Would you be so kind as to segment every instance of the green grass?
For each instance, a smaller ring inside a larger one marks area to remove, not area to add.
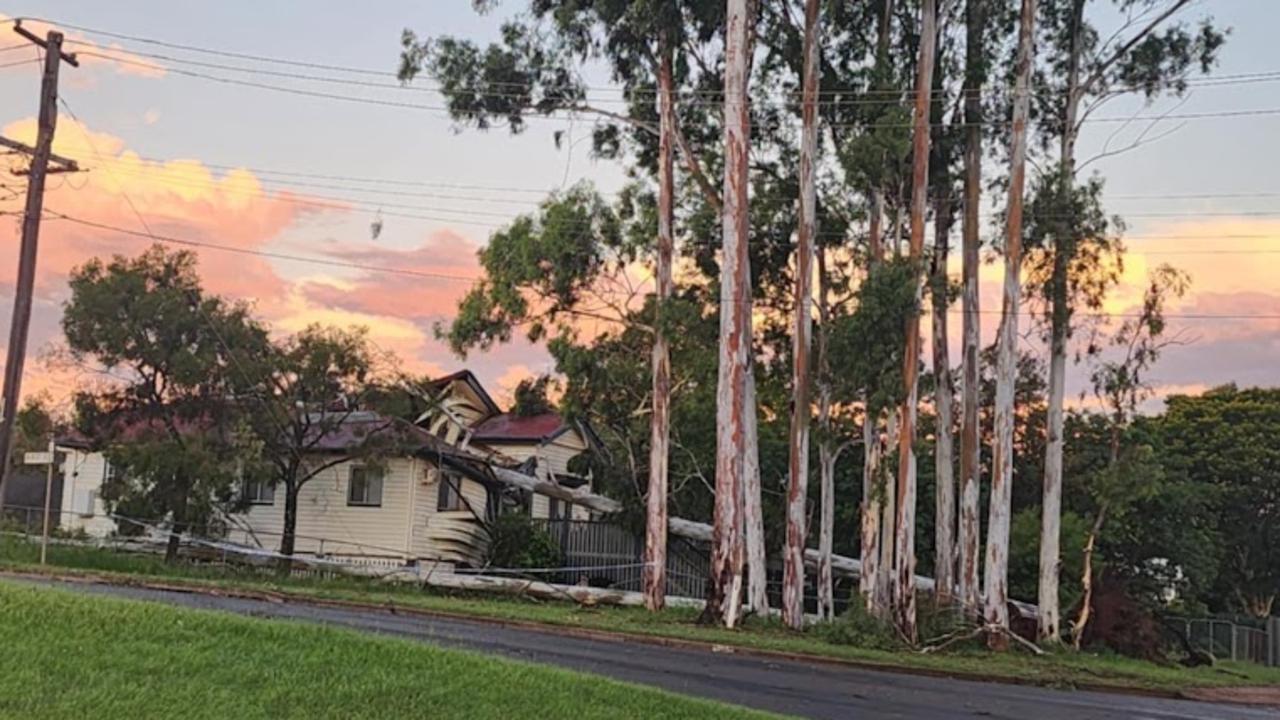
[[[653,614],[637,608],[598,607],[586,608],[570,603],[539,602],[508,597],[449,593],[358,578],[281,578],[220,566],[192,564],[169,566],[156,557],[66,546],[50,547],[51,570],[58,572],[90,572],[123,581],[150,579],[194,585],[268,591],[296,597],[359,602],[510,621],[518,621],[726,645],[758,650],[805,654],[887,668],[946,673],[1061,687],[1107,687],[1175,692],[1191,688],[1254,685],[1280,685],[1280,669],[1242,663],[1220,662],[1215,668],[1185,668],[1159,665],[1108,654],[1059,652],[1034,658],[1023,652],[995,654],[970,645],[940,654],[925,655],[905,650],[879,649],[882,645],[831,641],[838,633],[828,626],[797,634],[773,620],[752,617],[738,631],[696,624],[696,611],[676,608]],[[23,541],[0,541],[0,568],[37,572],[38,548]]]
[[[404,717],[469,718],[567,717],[580,718],[762,718],[766,715],[582,674],[307,624],[249,619],[220,613],[175,608],[152,603],[81,596],[61,590],[0,584],[0,716],[30,718],[108,717],[149,718],[377,718]]]

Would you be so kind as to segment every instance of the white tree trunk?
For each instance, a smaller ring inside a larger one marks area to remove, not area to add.
[[[1030,78],[1033,61],[1034,24],[1036,0],[1022,0],[1017,57],[1011,149],[1011,162],[1005,245],[1005,266],[1001,321],[998,336],[997,382],[995,416],[995,440],[985,574],[984,613],[987,624],[1008,628],[1007,587],[1009,527],[1011,510],[1013,436],[1015,420],[1014,396],[1017,368],[1018,315],[1020,308],[1020,273],[1021,269],[1023,197],[1027,146],[1027,126],[1030,104]],[[993,632],[988,640],[993,647],[1007,647],[1007,635]]]
[[[790,435],[789,470],[790,481],[787,498],[787,519],[782,596],[782,617],[787,626],[800,629],[804,621],[804,589],[805,585],[803,551],[807,542],[807,497],[809,452],[810,398],[810,358],[812,323],[812,280],[817,229],[815,163],[817,136],[819,0],[805,0],[804,64],[801,144],[799,164],[800,213],[795,276],[795,311],[793,337],[793,390]]]
[[[831,424],[832,391],[829,358],[830,299],[825,249],[817,251],[819,325],[816,343],[818,400],[819,453],[821,509],[819,524],[819,553],[817,573],[817,613],[820,618],[829,619],[834,618],[834,578],[832,564],[834,537],[835,494],[834,481],[836,454]]]
[[[664,42],[659,70],[660,129],[658,171],[658,226],[655,271],[656,281],[656,305],[655,332],[652,353],[652,402],[650,464],[647,504],[644,586],[647,609],[660,610],[665,602],[665,577],[667,554],[668,480],[670,403],[670,349],[663,325],[663,304],[669,300],[673,292],[672,261],[674,242],[673,222],[674,208],[673,139],[675,128],[671,48]]]
[[[915,562],[916,459],[914,449],[917,431],[918,374],[920,351],[920,318],[918,310],[907,321],[903,362],[904,402],[901,414],[903,423],[899,444],[897,519],[893,595],[895,620],[900,632],[913,643],[917,636],[914,578]],[[927,198],[930,137],[929,115],[932,103],[932,77],[937,38],[936,0],[922,0],[921,37],[915,90],[912,189],[910,213],[909,257],[918,263],[923,256]],[[923,290],[921,278],[917,277],[915,291],[918,300]]]
[[[888,413],[882,457],[878,469],[879,475],[878,482],[883,487],[880,547],[880,560],[877,568],[876,595],[870,607],[872,611],[887,621],[891,619],[891,608],[895,563],[897,512],[897,476],[887,460],[892,457],[890,452],[898,447],[900,412],[898,408],[893,408]]]
[[[953,413],[954,391],[951,374],[948,341],[947,261],[949,253],[949,208],[946,199],[939,199],[935,220],[935,242],[932,309],[933,349],[933,366],[935,378],[935,404],[937,424],[935,446],[935,579],[938,583],[937,604],[944,605],[951,601],[955,586],[955,480],[953,468]]]
[[[769,608],[767,590],[767,561],[763,520],[761,474],[759,465],[757,399],[753,367],[748,366],[748,395],[746,425],[746,454],[744,459],[743,508],[747,586],[746,606],[750,611],[764,615]],[[751,328],[748,324],[746,336],[751,338]],[[750,321],[750,309],[746,319]]]
[[[863,431],[864,462],[863,467],[863,494],[861,512],[860,557],[862,566],[865,570],[860,577],[859,590],[868,609],[874,612],[879,609],[874,606],[879,597],[878,584],[880,579],[881,537],[881,522],[883,514],[882,500],[883,492],[880,468],[883,451],[878,425],[878,416],[868,410],[864,418]]]
[[[964,205],[962,235],[963,319],[960,497],[958,532],[958,581],[960,600],[967,612],[975,617],[980,611],[979,555],[980,551],[980,355],[980,306],[979,301],[981,172],[982,160],[982,105],[980,93],[985,75],[983,51],[986,0],[968,0],[966,9],[965,150]]]
[[[748,0],[727,0],[724,102],[724,174],[722,198],[722,244],[719,361],[717,392],[717,440],[715,505],[709,612],[727,627],[735,627],[739,619],[743,568],[742,501],[747,449],[747,416],[755,410],[747,405],[751,341],[745,330],[750,324],[747,209],[748,195],[748,149],[750,130],[747,93],[749,41]]]
[[[1059,641],[1060,636],[1060,611],[1059,594],[1062,463],[1064,422],[1063,413],[1066,362],[1064,341],[1061,351],[1056,347],[1051,351],[1046,456],[1043,483],[1039,567],[1038,600],[1039,611],[1038,636],[1041,640]]]

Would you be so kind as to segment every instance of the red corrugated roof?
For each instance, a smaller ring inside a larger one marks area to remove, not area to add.
[[[536,441],[545,440],[561,433],[566,427],[562,417],[556,413],[547,413],[530,416],[521,416],[510,413],[506,413],[488,418],[475,427],[473,438],[479,441]]]

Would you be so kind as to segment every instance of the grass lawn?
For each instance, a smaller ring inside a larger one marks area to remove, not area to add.
[[[408,717],[485,718],[548,717],[599,718],[762,718],[766,715],[582,674],[317,626],[255,619],[110,598],[80,596],[61,590],[0,584],[0,716],[28,718],[106,717],[133,718],[371,718]]]
[[[145,579],[194,585],[267,591],[298,597],[360,602],[511,621],[521,621],[743,647],[751,649],[806,654],[876,666],[965,675],[987,679],[1037,683],[1057,687],[1090,686],[1178,692],[1189,688],[1258,685],[1280,686],[1280,669],[1249,664],[1222,662],[1211,668],[1166,667],[1113,655],[1062,652],[1034,658],[1023,652],[993,654],[971,645],[928,656],[905,650],[887,650],[834,641],[820,627],[799,634],[770,619],[750,618],[741,629],[732,630],[696,625],[696,611],[675,608],[655,614],[636,608],[584,608],[571,603],[547,603],[504,597],[453,594],[356,578],[314,579],[283,579],[212,565],[166,566],[159,558],[68,546],[50,547],[50,572],[90,572],[123,581]],[[22,541],[0,540],[0,569],[37,571],[38,547]]]

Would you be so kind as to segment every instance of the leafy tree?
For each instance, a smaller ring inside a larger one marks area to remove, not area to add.
[[[235,373],[244,350],[265,342],[265,331],[250,319],[247,308],[204,293],[197,276],[195,256],[188,252],[170,252],[158,245],[134,258],[118,256],[107,262],[95,258],[73,271],[62,323],[72,361],[94,364],[117,380],[97,391],[78,393],[76,400],[78,426],[104,448],[117,469],[115,480],[104,485],[103,498],[109,508],[145,508],[147,519],[167,520],[172,527],[166,559],[175,560],[180,536],[191,524],[204,525],[212,518],[218,499],[229,497],[239,442],[236,432]]]
[[[245,391],[248,415],[259,451],[247,471],[284,489],[285,502],[279,550],[282,569],[288,569],[295,548],[299,493],[305,485],[329,469],[359,459],[375,460],[395,453],[409,441],[405,424],[395,416],[361,411],[388,395],[376,378],[379,358],[364,329],[345,329],[313,325],[286,339],[260,346],[256,364],[243,377],[249,384]]]
[[[1078,615],[1071,628],[1072,643],[1078,649],[1091,613],[1093,578],[1093,558],[1098,539],[1108,518],[1125,515],[1139,501],[1154,494],[1164,476],[1151,445],[1124,443],[1139,405],[1152,394],[1147,375],[1167,346],[1177,339],[1166,336],[1165,307],[1170,300],[1182,297],[1189,287],[1189,276],[1165,264],[1153,271],[1138,314],[1120,324],[1112,338],[1112,344],[1119,354],[1096,361],[1092,376],[1094,392],[1106,409],[1109,433],[1106,465],[1089,476],[1087,489],[1094,506],[1091,515],[1092,520],[1083,551],[1084,563],[1081,575],[1083,594]]]
[[[1274,440],[1280,430],[1280,391],[1272,389],[1239,389],[1229,384],[1206,392],[1200,396],[1172,396],[1166,400],[1167,411],[1154,422],[1163,464],[1169,477],[1185,488],[1182,493],[1192,505],[1190,512],[1154,516],[1153,522],[1170,517],[1180,517],[1175,534],[1170,527],[1137,528],[1133,536],[1155,544],[1163,532],[1198,541],[1191,547],[1193,563],[1176,556],[1171,562],[1188,579],[1190,596],[1204,598],[1214,611],[1239,611],[1261,618],[1275,612],[1280,583],[1280,464]],[[1204,557],[1217,549],[1219,558]],[[1213,568],[1214,558],[1221,564]]]
[[[1060,613],[1055,603],[1058,561],[1057,520],[1061,497],[1066,360],[1076,311],[1081,307],[1096,307],[1118,276],[1103,260],[1119,251],[1116,235],[1124,229],[1117,221],[1110,228],[1098,201],[1102,182],[1096,176],[1080,187],[1076,176],[1090,161],[1077,163],[1077,141],[1082,123],[1097,108],[1121,93],[1136,92],[1149,101],[1161,95],[1182,96],[1192,73],[1209,73],[1226,38],[1206,19],[1196,26],[1171,20],[1190,5],[1190,0],[1113,0],[1124,16],[1120,27],[1110,34],[1100,32],[1086,12],[1091,0],[1040,0],[1041,62],[1036,74],[1037,116],[1041,125],[1041,147],[1057,145],[1056,158],[1038,184],[1037,205],[1031,216],[1042,219],[1030,227],[1041,235],[1032,237],[1041,251],[1032,262],[1048,320],[1050,351],[1050,393],[1044,483],[1040,637],[1057,638]],[[1102,156],[1123,152],[1147,142],[1153,123],[1128,148],[1104,148]]]

